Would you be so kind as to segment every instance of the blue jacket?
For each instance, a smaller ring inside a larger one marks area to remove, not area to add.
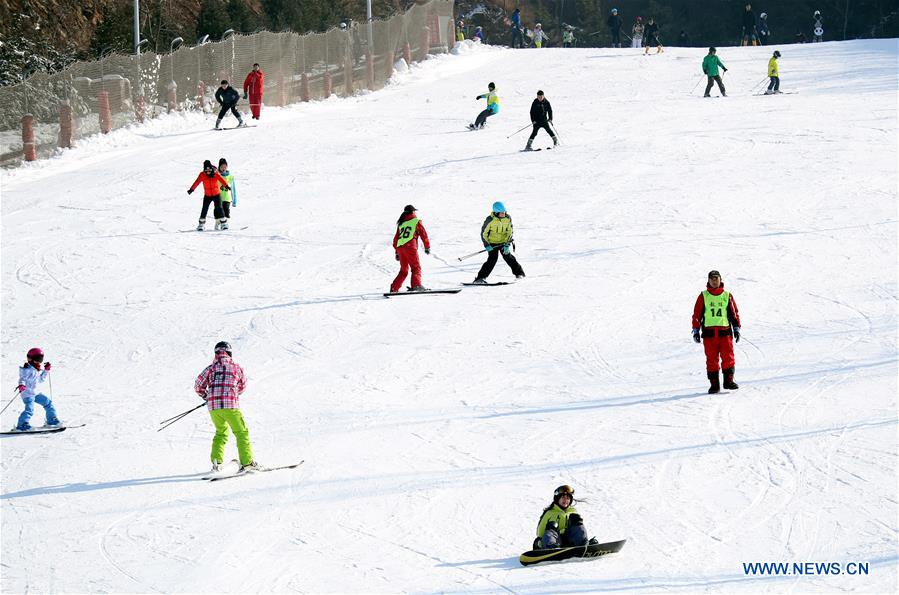
[[[521,27],[521,21],[520,10],[516,9],[513,13],[511,17],[512,24],[516,27],[519,28]]]

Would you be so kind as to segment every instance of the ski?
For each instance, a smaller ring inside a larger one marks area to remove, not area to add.
[[[463,286],[471,286],[476,287],[480,286],[489,287],[494,286],[511,285],[516,283],[512,281],[503,281],[501,282],[479,283],[462,283]]]
[[[294,464],[275,467],[260,467],[254,470],[238,471],[231,474],[221,475],[217,475],[209,478],[209,481],[212,482],[237,477],[256,474],[256,473],[267,472],[286,469],[293,469],[298,467],[304,463],[304,459]]]
[[[224,127],[218,128],[214,128],[211,130],[221,131],[238,129],[245,128],[250,128],[258,126],[256,125],[246,125],[244,126]]]
[[[78,428],[83,427],[87,424],[80,424],[78,425],[73,425],[67,426],[63,425],[59,426],[44,426],[34,427],[29,430],[21,431],[16,429],[0,432],[0,435],[34,434],[41,434],[58,433],[70,428]]]
[[[447,294],[455,294],[461,292],[461,287],[456,289],[431,289],[420,291],[389,292],[383,293],[384,297],[391,297],[407,295]]]
[[[217,477],[224,476],[228,476],[232,475],[238,471],[240,467],[239,461],[236,459],[232,459],[232,460],[221,464],[218,471],[213,471],[206,475],[202,476],[202,480],[210,480]]]
[[[544,549],[532,550],[521,554],[519,560],[522,565],[526,566],[544,562],[559,561],[574,558],[595,558],[620,551],[627,540],[621,540],[619,541],[597,544],[597,543],[580,546],[552,549]]]
[[[531,149],[522,149],[521,152],[537,152],[543,150],[552,150],[553,148],[552,146],[548,146],[550,147]]]

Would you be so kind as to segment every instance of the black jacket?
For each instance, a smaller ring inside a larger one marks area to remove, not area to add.
[[[744,11],[742,18],[742,26],[744,31],[748,33],[753,31],[756,27],[756,19],[754,14],[752,10]]]
[[[530,117],[532,122],[540,124],[545,123],[553,119],[553,114],[551,105],[548,99],[544,98],[542,102],[535,98],[530,109]]]
[[[610,15],[607,20],[607,26],[614,31],[621,29],[622,25],[622,19],[617,15]]]
[[[657,38],[659,31],[659,25],[656,23],[647,23],[644,28],[644,38],[649,41],[653,41]]]
[[[229,86],[225,91],[220,87],[216,90],[215,97],[218,102],[223,105],[229,105],[236,104],[240,98],[239,92],[233,87]]]

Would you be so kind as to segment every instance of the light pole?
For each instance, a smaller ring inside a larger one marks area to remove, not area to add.
[[[133,18],[134,50],[135,55],[139,55],[140,51],[140,42],[141,44],[140,35],[139,10],[139,0],[134,0],[133,5]]]
[[[373,29],[372,20],[373,22],[372,13],[372,4],[371,0],[367,0],[367,12],[368,34],[368,49],[369,53],[373,53]]]

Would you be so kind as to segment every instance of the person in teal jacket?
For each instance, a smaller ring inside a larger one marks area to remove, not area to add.
[[[478,100],[485,98],[487,99],[487,107],[477,116],[476,120],[473,124],[469,124],[469,128],[473,130],[483,128],[488,117],[496,114],[499,110],[499,98],[495,90],[496,88],[494,83],[490,82],[488,85],[488,93],[479,95],[475,98]]]
[[[226,180],[229,188],[226,190],[224,186],[221,187],[221,201],[223,213],[223,217],[221,221],[216,223],[216,229],[225,230],[229,229],[230,210],[233,205],[236,209],[237,203],[237,193],[236,184],[233,174],[229,171],[227,160],[223,157],[220,158],[218,167],[220,175]]]
[[[585,545],[589,543],[586,530],[581,517],[574,507],[574,491],[569,485],[562,485],[555,489],[552,504],[544,509],[538,524],[537,535],[533,545],[533,549],[549,549]]]
[[[708,54],[703,60],[702,65],[702,69],[708,78],[707,86],[705,90],[704,97],[710,97],[710,90],[716,81],[722,96],[726,97],[725,89],[719,71],[719,67],[725,72],[728,70],[717,56],[715,47],[710,47]]]

